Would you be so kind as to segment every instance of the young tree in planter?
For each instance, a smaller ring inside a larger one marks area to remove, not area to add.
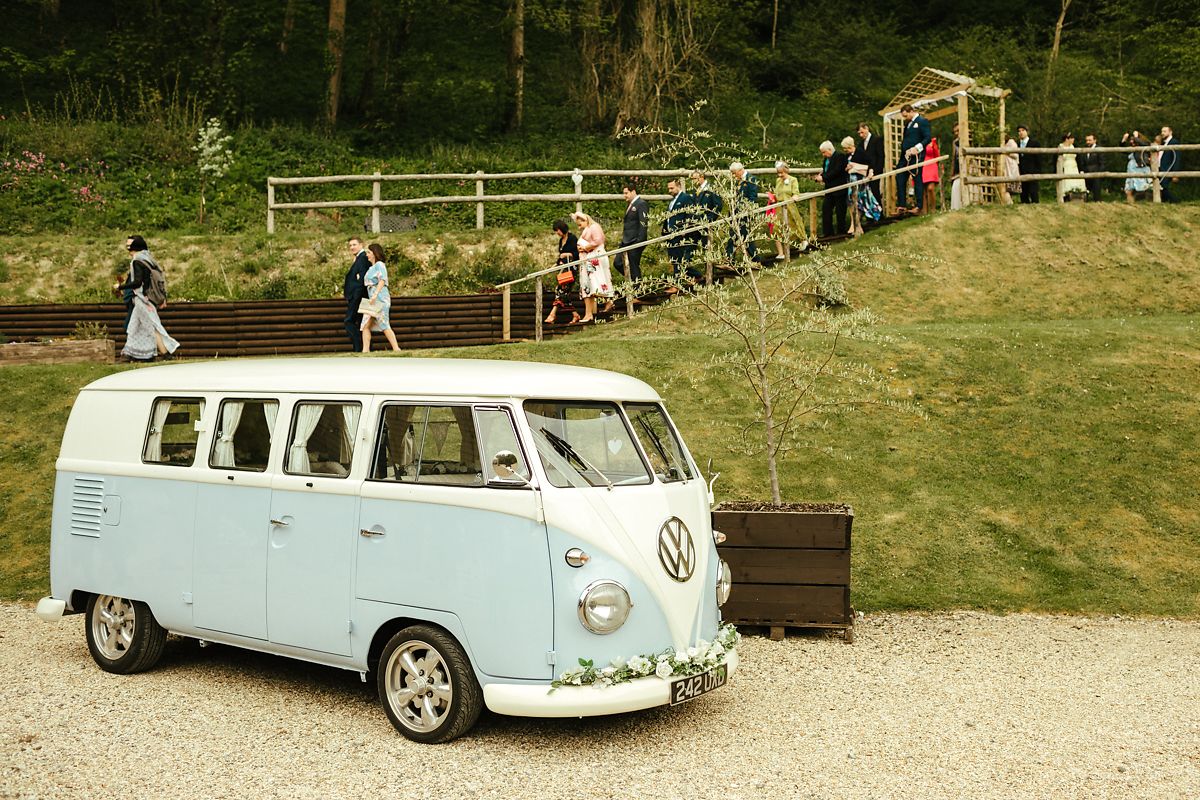
[[[198,155],[197,163],[200,175],[200,207],[199,222],[204,223],[206,202],[205,197],[207,181],[218,179],[226,175],[233,162],[233,156],[229,146],[233,136],[223,134],[220,121],[215,117],[210,119],[200,128],[197,145],[192,148]]]
[[[795,260],[774,263],[768,272],[752,259],[746,243],[767,238],[765,216],[748,205],[728,172],[736,149],[712,140],[707,133],[640,129],[629,134],[654,136],[660,142],[650,152],[662,156],[668,165],[681,165],[681,175],[696,167],[715,177],[713,188],[724,200],[724,223],[713,229],[691,263],[699,274],[711,270],[725,280],[712,286],[666,279],[680,290],[673,307],[700,310],[709,320],[708,332],[733,344],[701,367],[703,379],[711,380],[714,373],[729,376],[746,388],[756,411],[753,422],[740,432],[746,451],[764,456],[773,504],[782,504],[778,462],[792,449],[810,445],[807,435],[824,425],[827,416],[878,405],[920,415],[918,407],[900,398],[888,379],[871,365],[847,358],[843,350],[848,341],[881,343],[886,339],[874,329],[879,320],[870,310],[851,307],[846,290],[846,268],[853,263],[886,270],[871,254],[860,251],[842,253],[816,252]],[[755,154],[741,155],[738,161],[764,161]]]

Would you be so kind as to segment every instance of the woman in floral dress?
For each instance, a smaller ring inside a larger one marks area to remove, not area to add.
[[[379,304],[381,308],[378,314],[369,314],[364,312],[361,327],[363,353],[371,351],[371,329],[382,330],[393,351],[400,351],[396,337],[390,325],[390,293],[388,289],[388,276],[382,247],[375,242],[367,247],[367,256],[370,266],[364,276],[364,280],[367,290],[367,300]]]
[[[593,321],[596,313],[597,298],[609,300],[614,296],[609,258],[605,249],[605,234],[599,223],[589,215],[581,212],[571,215],[579,229],[578,246],[580,257],[585,259],[579,274],[580,294],[584,301],[585,313],[579,322],[584,323]]]

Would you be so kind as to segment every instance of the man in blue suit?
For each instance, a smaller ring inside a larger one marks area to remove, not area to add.
[[[1180,151],[1174,150],[1161,151],[1159,169],[1160,173],[1168,173],[1160,181],[1162,202],[1169,203],[1178,201],[1172,194],[1170,189],[1174,179],[1169,174],[1181,170]],[[1164,125],[1161,129],[1161,134],[1164,145],[1180,145],[1179,140],[1174,137],[1172,128]]]
[[[899,166],[903,167],[923,163],[925,156],[925,149],[932,140],[930,122],[919,114],[911,104],[905,104],[901,109],[901,115],[905,122],[901,147],[901,160]],[[917,214],[923,210],[924,188],[920,168],[896,174],[898,208],[907,206],[907,186],[910,174],[913,180]]]
[[[358,311],[361,300],[366,296],[364,277],[370,265],[361,238],[353,237],[348,240],[348,247],[354,259],[345,276],[343,291],[347,306],[344,321],[344,326],[351,344],[351,349],[357,353],[362,347],[362,335],[360,331],[362,316]]]
[[[661,231],[664,236],[690,227],[695,223],[691,208],[696,205],[696,198],[685,190],[684,179],[674,178],[667,183],[667,189],[672,198],[668,206],[667,215],[662,222]],[[694,234],[692,237],[675,236],[666,243],[666,252],[673,269],[674,278],[678,281],[686,274],[691,275],[692,271],[687,266],[694,256],[697,246]]]
[[[732,213],[737,214],[758,206],[758,183],[747,173],[743,164],[737,160],[730,164],[730,175],[735,194],[732,199]],[[735,225],[731,225],[726,249],[728,258],[733,261],[736,249],[740,246],[744,246],[747,258],[752,261],[756,258],[756,246],[750,235],[750,221],[746,216],[736,220]]]

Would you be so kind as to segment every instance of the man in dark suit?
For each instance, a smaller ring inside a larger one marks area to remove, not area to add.
[[[1080,172],[1085,174],[1105,171],[1103,154],[1094,151],[1081,154],[1078,159]],[[1085,182],[1092,202],[1099,202],[1101,197],[1101,180],[1097,178],[1086,178]],[[1085,148],[1091,150],[1098,146],[1095,134],[1088,133],[1085,138]]]
[[[672,178],[667,185],[667,189],[672,198],[668,206],[667,214],[662,223],[662,234],[667,235],[694,225],[694,218],[691,212],[692,207],[696,205],[696,198],[685,190],[683,178]],[[685,275],[691,273],[687,266],[694,256],[697,246],[693,237],[676,236],[666,243],[666,252],[673,269],[673,274],[676,281],[682,280]]]
[[[1018,169],[1020,175],[1041,174],[1042,160],[1040,154],[1018,155],[1019,162]],[[1039,183],[1035,181],[1023,181],[1021,185],[1021,202],[1025,204],[1032,203],[1039,203]],[[1030,138],[1029,132],[1026,126],[1018,126],[1018,148],[1036,148],[1040,146],[1038,142]]]
[[[711,176],[701,171],[694,171],[691,177],[695,190],[694,194],[695,204],[692,209],[693,225],[713,222],[717,220],[723,208],[723,199],[712,189]],[[706,247],[711,238],[712,229],[706,229],[695,235],[700,247]]]
[[[858,123],[857,132],[860,140],[853,155],[850,160],[854,163],[867,165],[872,175],[878,175],[885,171],[884,166],[885,162],[883,141],[880,137],[873,134],[867,122]],[[868,187],[877,200],[882,203],[880,180],[876,179],[868,182]]]
[[[357,311],[361,301],[366,295],[364,277],[370,265],[362,240],[357,237],[351,237],[348,242],[349,251],[354,259],[344,278],[343,294],[347,305],[344,320],[344,326],[351,344],[351,349],[356,352],[362,349],[362,335],[360,331],[363,316]]]
[[[622,193],[628,205],[624,216],[622,238],[618,247],[623,247],[646,241],[648,237],[648,205],[638,194],[635,186],[631,181],[623,184]],[[640,260],[644,248],[637,248],[626,253],[618,253],[615,257],[615,266],[618,271],[626,274],[627,279],[635,283],[641,280]],[[624,268],[628,262],[628,271]]]
[[[822,172],[813,178],[827,190],[848,185],[848,170],[849,156],[843,152],[836,152],[833,143],[825,140],[820,146],[823,162]],[[823,196],[822,213],[822,230],[825,237],[844,234],[848,231],[847,216],[847,192],[843,190],[831,192]],[[837,228],[833,229],[833,218],[835,211],[837,215]]]
[[[899,166],[903,167],[922,164],[925,158],[925,149],[932,140],[930,122],[917,112],[911,104],[905,104],[901,109],[901,115],[904,120],[904,128],[901,146],[901,161]],[[913,181],[916,207],[916,213],[923,211],[924,187],[922,176],[922,169],[919,165],[916,169],[898,173],[896,177],[897,185],[897,208],[907,206],[907,186],[910,174]]]
[[[1160,195],[1163,203],[1172,203],[1177,201],[1170,191],[1174,179],[1169,173],[1180,171],[1181,167],[1180,151],[1174,150],[1163,150],[1160,155],[1159,172],[1168,174],[1160,179],[1161,190]],[[1172,128],[1164,125],[1161,129],[1162,145],[1177,145],[1182,144],[1174,136]]]
[[[730,163],[730,174],[735,194],[733,199],[732,210],[735,214],[744,213],[758,205],[758,184],[746,171],[744,165],[738,161]],[[727,242],[727,257],[732,261],[738,245],[743,243],[748,260],[754,261],[756,254],[756,247],[751,235],[751,221],[748,216],[736,219],[736,225],[731,225],[729,238]]]

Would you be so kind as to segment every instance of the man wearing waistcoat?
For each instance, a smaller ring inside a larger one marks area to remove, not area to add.
[[[638,194],[633,182],[627,182],[623,185],[622,193],[628,205],[624,216],[622,237],[619,246],[624,247],[646,241],[648,237],[648,204]],[[626,274],[627,279],[634,283],[641,281],[640,259],[644,248],[637,248],[624,253],[617,253],[614,265],[618,271]],[[627,273],[625,269],[625,262],[629,263]]]
[[[907,186],[910,174],[913,182],[916,207],[916,213],[923,211],[924,189],[921,165],[925,158],[925,149],[932,140],[930,122],[917,112],[911,104],[905,104],[901,109],[901,115],[904,120],[904,130],[901,145],[901,167],[919,165],[916,169],[898,173],[896,177],[897,187],[897,208],[907,207]]]
[[[1040,154],[1018,155],[1019,163],[1019,174],[1023,175],[1032,174],[1041,174],[1042,159]],[[1021,186],[1021,203],[1026,204],[1039,204],[1039,181],[1022,181]],[[1018,147],[1022,149],[1040,147],[1039,142],[1031,139],[1028,129],[1024,126],[1018,126]]]

